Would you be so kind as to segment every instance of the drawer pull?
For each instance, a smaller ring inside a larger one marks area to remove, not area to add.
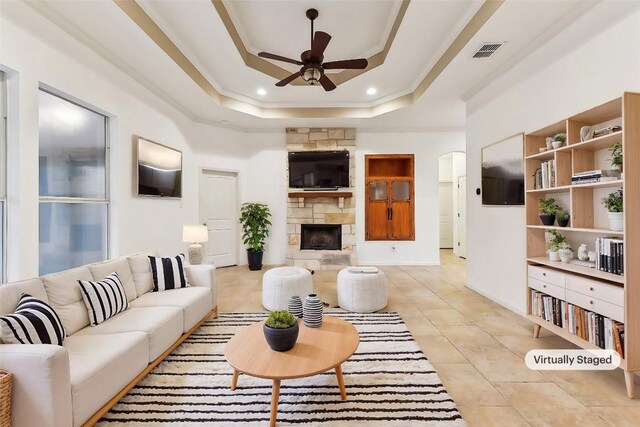
[[[593,305],[593,303],[594,303],[592,299],[591,301],[590,299],[589,304]]]
[[[546,288],[548,286],[544,285],[543,284],[543,288]]]
[[[591,287],[588,289],[593,292],[595,290],[593,289],[595,288]]]
[[[546,276],[546,273],[544,272],[543,271],[543,276],[547,277]]]

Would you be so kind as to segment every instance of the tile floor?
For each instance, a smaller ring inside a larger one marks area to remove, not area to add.
[[[532,339],[532,325],[525,319],[465,287],[465,261],[453,256],[451,251],[441,251],[442,266],[395,266],[381,267],[388,279],[388,307],[384,310],[399,312],[416,340],[436,370],[469,426],[640,426],[640,399],[631,400],[626,397],[622,371],[578,372],[538,372],[527,369],[522,358],[532,348],[573,348],[572,344],[543,330],[539,339]],[[245,266],[218,269],[218,307],[221,312],[264,311],[261,302],[261,272],[250,272]],[[314,290],[333,307],[337,304],[336,271],[315,271]]]

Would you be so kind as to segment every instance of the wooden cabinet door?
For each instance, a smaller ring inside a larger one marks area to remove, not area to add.
[[[389,199],[390,197],[390,211],[389,215],[390,229],[391,233],[390,238],[394,240],[414,240],[414,220],[413,197],[413,182],[409,180],[393,180],[390,183]]]
[[[390,213],[388,201],[389,187],[389,182],[384,180],[372,181],[367,183],[366,218],[366,240],[384,240],[388,239],[389,233],[389,215]]]

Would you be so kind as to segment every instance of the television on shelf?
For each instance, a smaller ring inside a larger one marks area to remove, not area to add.
[[[349,187],[349,151],[345,150],[339,151],[321,151],[289,152],[288,156],[289,172],[289,188],[315,189],[334,189],[342,187]]]
[[[140,137],[137,144],[137,178],[138,196],[149,197],[172,198],[181,198],[182,194],[182,155],[181,151],[160,144]]]

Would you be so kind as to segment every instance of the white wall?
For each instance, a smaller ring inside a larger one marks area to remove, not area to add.
[[[415,241],[365,241],[365,197],[357,197],[356,206],[357,248],[358,263],[363,264],[392,265],[432,265],[439,264],[439,157],[452,151],[465,151],[465,134],[461,132],[388,133],[358,132],[356,150],[356,191],[364,196],[364,154],[415,154]]]
[[[640,91],[640,11],[630,10],[631,2],[602,2],[576,21],[562,33],[511,70],[501,79],[469,102],[467,121],[468,239],[467,280],[470,287],[511,309],[523,313],[526,305],[525,281],[525,212],[523,207],[481,207],[481,196],[476,196],[475,189],[481,186],[480,151],[482,147],[516,133],[533,131],[617,97],[624,91]],[[609,28],[598,34],[598,28],[604,24]]]
[[[266,139],[277,139],[277,134],[264,136],[209,126],[197,125],[119,70],[24,5],[24,11],[18,24],[3,15],[1,23],[2,35],[0,42],[1,64],[9,73],[9,104],[11,119],[9,150],[10,163],[8,188],[9,214],[8,280],[38,275],[38,89],[40,84],[45,84],[101,110],[110,115],[112,228],[110,245],[112,257],[152,248],[163,254],[174,254],[187,248],[181,237],[182,224],[198,223],[198,171],[200,166],[218,166],[241,171],[241,175],[248,174],[246,154]],[[136,198],[134,188],[134,135],[140,135],[183,151],[183,199],[177,200]],[[241,201],[251,201],[260,194],[269,195],[268,181],[255,186],[245,185],[241,194]],[[38,36],[31,33],[31,29],[37,29]]]

